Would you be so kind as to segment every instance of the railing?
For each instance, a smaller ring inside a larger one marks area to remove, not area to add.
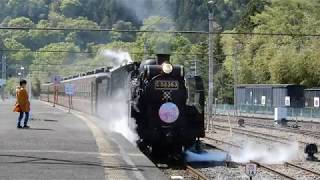
[[[242,116],[256,117],[260,117],[273,118],[274,114],[274,111],[275,107],[267,106],[262,106],[240,105],[236,106],[229,104],[218,104],[214,106],[213,112],[217,114],[219,114],[228,115],[226,114],[232,115],[236,114]],[[287,115],[288,119],[295,119],[302,120],[311,119],[316,121],[320,121],[320,108],[307,107],[303,108],[294,108],[288,107],[287,110]]]

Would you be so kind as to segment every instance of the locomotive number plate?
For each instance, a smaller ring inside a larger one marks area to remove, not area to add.
[[[160,80],[156,80],[155,83],[155,89],[160,90],[177,90],[179,87],[179,82],[177,81],[170,81]]]

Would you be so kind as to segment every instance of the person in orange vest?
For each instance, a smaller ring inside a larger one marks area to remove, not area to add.
[[[27,129],[31,127],[28,126],[29,115],[30,109],[30,104],[27,90],[26,89],[27,82],[26,80],[22,80],[20,81],[20,85],[16,90],[16,97],[17,101],[15,105],[14,112],[19,112],[20,114],[18,119],[17,126],[18,129],[25,128]],[[24,126],[21,126],[21,122],[23,118],[24,114],[25,115],[24,120]]]

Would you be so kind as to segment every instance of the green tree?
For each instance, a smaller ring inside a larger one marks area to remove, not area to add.
[[[72,43],[53,43],[48,45],[38,50],[41,52],[35,55],[35,59],[31,65],[31,69],[42,72],[48,77],[55,74],[63,74],[67,73],[65,67],[66,67],[71,64],[72,64],[78,59],[77,54],[71,53],[68,52],[74,52],[79,51],[79,48],[77,47]],[[54,51],[62,51],[58,53]]]
[[[9,21],[8,26],[11,27],[33,27],[34,25],[34,24],[29,18],[23,17],[18,17],[20,18],[16,18]]]
[[[7,11],[5,12],[10,13],[11,18],[12,17],[16,17],[23,16],[31,19],[35,21],[33,22],[38,22],[40,19],[45,18],[46,18],[49,10],[49,6],[47,1],[43,0],[9,0],[6,4]]]
[[[33,30],[35,31],[30,31],[29,33],[31,40],[31,44],[30,42],[29,47],[31,47],[31,49],[35,50],[45,46],[48,44],[61,42],[64,40],[65,36],[65,35],[63,32],[59,31],[41,31]],[[36,28],[50,28],[50,25],[48,21],[46,20],[41,20],[36,26]]]
[[[318,39],[301,36],[235,36],[227,35],[223,37],[224,49],[231,53],[235,52],[233,48],[237,43],[241,45],[238,56],[240,61],[239,68],[240,83],[290,83],[306,85],[308,87],[319,86],[320,79],[318,78],[319,70],[310,67],[319,65],[319,59],[314,57],[319,54],[315,47],[319,47]],[[250,17],[250,22],[255,26],[249,26],[248,29],[252,28],[253,32],[257,33],[272,32],[277,33],[300,34],[313,34],[317,33],[320,27],[320,23],[319,19],[320,15],[319,11],[320,3],[314,0],[309,1],[301,0],[290,0],[286,1],[274,0],[270,4],[266,5],[262,12]],[[229,74],[232,74],[233,61],[232,58],[227,58],[225,64]]]
[[[118,41],[131,42],[135,40],[135,33],[131,32],[110,32],[111,40],[116,41]],[[126,22],[121,20],[117,22],[117,23],[113,25],[112,29],[115,30],[135,30],[135,27],[133,26],[131,22]]]
[[[15,96],[16,94],[16,88],[18,85],[18,79],[16,78],[10,78],[9,80],[8,78],[5,88],[5,92],[12,96]]]
[[[241,16],[240,21],[237,27],[236,28],[237,31],[244,32],[250,32],[255,28],[256,24],[252,21],[251,22],[251,17],[256,15],[257,14],[261,13],[266,5],[270,5],[270,1],[268,0],[252,0],[248,2],[248,3],[245,10],[243,10]]]
[[[16,30],[14,31],[6,31],[3,35],[4,37],[9,38],[15,39],[17,42],[21,43],[25,46],[27,47],[31,42],[31,39],[29,35],[28,31],[24,30]],[[19,17],[14,19],[13,19],[8,22],[8,26],[13,27],[34,27],[34,23],[28,18],[24,17]]]
[[[229,74],[223,66],[216,74],[214,78],[214,91],[218,100],[218,103],[226,103],[230,104],[233,103],[233,93],[234,81],[232,76]]]
[[[11,38],[6,38],[3,43],[5,49],[9,49],[11,51],[7,51],[5,54],[8,60],[9,64],[22,64],[27,65],[31,63],[34,58],[33,53],[29,53],[30,49],[27,48],[22,44],[16,41],[15,39]]]
[[[82,7],[81,1],[79,0],[62,0],[61,3],[60,8],[63,15],[67,17],[73,18],[77,17],[81,15],[83,10]]]
[[[67,34],[66,41],[68,42],[72,42],[74,43],[82,49],[86,49],[88,44],[92,42],[99,43],[104,43],[107,41],[107,37],[105,34],[97,32],[87,31],[80,31],[75,32],[71,32]],[[100,28],[96,22],[91,21],[84,17],[80,17],[75,19],[67,18],[63,20],[64,21],[58,23],[57,27],[61,28],[65,28],[94,29],[98,29]]]
[[[137,42],[138,46],[142,48],[145,46],[147,47],[147,53],[149,54],[166,53],[171,53],[175,50],[171,49],[173,48],[173,42],[175,39],[174,35],[170,34],[160,33],[155,32],[157,33],[139,33],[138,37],[137,38]],[[171,18],[156,16],[152,16],[144,20],[144,23],[142,27],[141,25],[141,30],[169,31],[173,31],[174,29],[174,23]],[[163,52],[164,49],[167,52]]]

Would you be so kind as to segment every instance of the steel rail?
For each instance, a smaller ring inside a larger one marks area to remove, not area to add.
[[[296,129],[288,128],[275,127],[268,125],[257,123],[244,123],[247,124],[250,126],[257,127],[261,127],[270,129],[279,130],[292,133],[305,135],[310,136],[317,138],[320,138],[320,136],[319,132],[307,130]]]
[[[290,132],[292,133],[306,135],[311,136],[316,138],[320,138],[320,133],[316,131],[306,130],[301,129],[287,128],[279,127],[275,127],[269,124],[254,123],[250,122],[245,122],[245,126],[246,125],[253,127],[258,127],[270,129],[277,130],[285,131],[286,132]],[[218,118],[216,120],[225,122],[228,121],[222,118]],[[246,118],[244,119],[249,119],[250,121],[250,118]],[[235,123],[234,121],[233,123]]]
[[[249,136],[266,140],[271,141],[275,141],[284,144],[289,144],[291,143],[287,143],[291,140],[290,139],[283,137],[273,135],[269,134],[262,133],[248,130],[239,128],[232,127],[232,132],[239,134],[241,134]],[[214,128],[219,130],[228,131],[229,131],[229,127],[225,126],[218,125],[214,125]],[[308,144],[307,142],[299,141],[297,141],[298,143],[306,145],[307,144]],[[263,136],[268,136],[266,137],[261,137]],[[278,139],[283,139],[281,140],[276,140]],[[271,137],[272,138],[267,138],[267,137]],[[284,142],[284,141],[288,141],[288,142]],[[275,139],[270,139],[273,138]],[[240,132],[241,131],[243,132]],[[257,135],[254,135],[255,134]]]
[[[261,167],[271,172],[273,172],[279,175],[288,179],[294,180],[298,180],[298,179],[283,173],[279,171],[274,169],[271,167],[267,165],[264,165],[260,163],[255,161],[251,161],[251,162],[256,164]],[[319,176],[320,176],[320,173],[314,171],[297,165],[289,162],[285,162],[285,164],[299,169],[316,175]],[[208,139],[214,141],[223,143],[234,147],[242,149],[242,147],[238,145],[220,140],[213,138],[209,137],[205,137],[205,139]],[[217,148],[223,151],[227,152],[227,151],[220,147]]]
[[[289,166],[290,166],[303,170],[318,176],[320,177],[320,173],[309,169],[303,167],[289,162],[284,163],[287,164]]]
[[[283,173],[272,168],[266,165],[261,164],[255,161],[251,161],[251,162],[256,164],[261,167],[271,172],[273,172],[280,175],[280,176],[284,177],[288,179],[295,180],[299,180],[295,178]]]
[[[214,141],[223,143],[234,147],[241,148],[243,148],[241,146],[237,145],[227,142],[213,138],[209,137],[205,137],[204,139],[208,139]],[[221,150],[223,150],[222,148]]]
[[[188,165],[186,167],[187,172],[188,172],[194,176],[197,180],[209,180],[209,178],[208,178],[199,171],[195,169]]]

